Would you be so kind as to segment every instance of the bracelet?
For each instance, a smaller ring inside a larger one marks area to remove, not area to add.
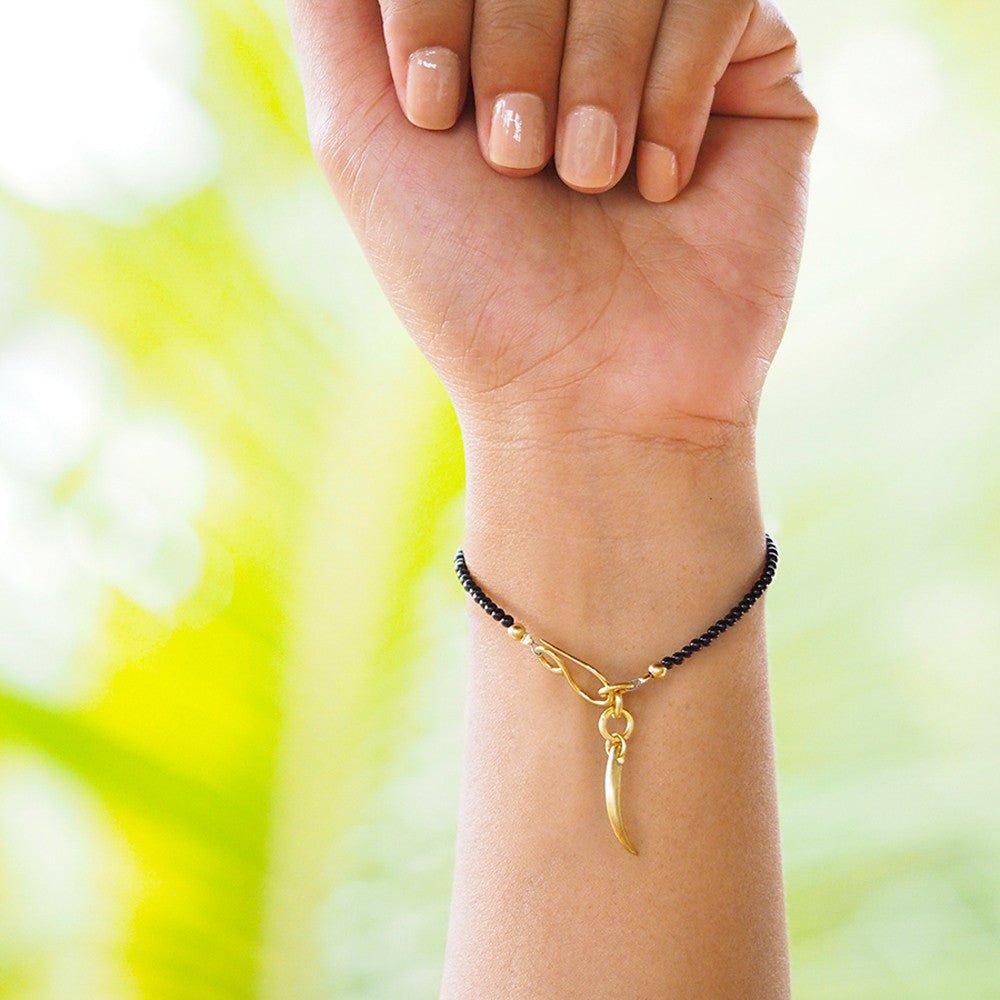
[[[649,681],[663,677],[668,671],[710,644],[743,617],[763,594],[775,576],[778,559],[777,546],[769,535],[765,534],[765,563],[763,571],[745,596],[705,631],[675,652],[650,665],[644,674],[626,682],[612,683],[602,671],[555,645],[530,634],[526,628],[489,597],[471,575],[461,547],[454,558],[456,575],[468,594],[517,641],[529,647],[538,660],[552,673],[561,674],[574,692],[592,705],[603,708],[598,724],[600,735],[604,738],[607,761],[605,772],[605,803],[611,827],[620,843],[632,854],[639,854],[625,830],[621,806],[621,779],[628,743],[634,732],[634,716],[623,706],[624,695],[637,690]],[[595,695],[587,692],[574,675],[570,663],[589,673],[600,685]],[[615,720],[621,728],[610,729],[611,720]]]

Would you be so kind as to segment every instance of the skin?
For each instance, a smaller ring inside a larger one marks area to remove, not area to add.
[[[754,426],[764,379],[785,327],[800,254],[808,162],[817,116],[800,87],[795,39],[773,6],[753,3],[631,0],[628,11],[602,0],[470,3],[289,0],[315,152],[386,293],[451,395],[462,427],[468,470],[466,553],[471,571],[496,600],[537,633],[625,681],[699,632],[739,598],[762,568],[763,540],[754,459]],[[443,999],[614,996],[625,998],[782,998],[789,987],[762,602],[718,642],[629,699],[637,721],[624,778],[626,819],[640,856],[628,855],[611,835],[602,799],[604,748],[596,729],[597,715],[471,602],[465,763]],[[444,45],[458,54],[467,103],[452,126],[433,130],[416,127],[405,115],[409,52]],[[547,111],[546,166],[512,171],[489,161],[493,98],[512,90],[541,95]],[[617,124],[614,177],[599,189],[581,189],[561,176],[559,142],[579,103],[609,109]],[[678,157],[678,192],[665,203],[642,167],[642,141],[669,147]]]

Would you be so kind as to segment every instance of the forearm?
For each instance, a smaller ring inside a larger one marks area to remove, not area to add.
[[[707,649],[628,697],[636,723],[624,776],[624,813],[640,855],[627,854],[610,830],[603,795],[605,748],[596,726],[600,710],[582,701],[470,601],[470,654],[464,774],[452,916],[442,998],[570,1000],[613,994],[625,998],[780,998],[788,996],[787,954],[762,603]],[[734,603],[761,571],[764,544],[750,436],[708,448],[572,434],[513,446],[467,432],[468,496],[465,546],[469,567],[493,597],[535,633],[602,668],[613,681],[630,679],[701,631]]]

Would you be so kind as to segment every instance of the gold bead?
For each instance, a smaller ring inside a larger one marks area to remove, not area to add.
[[[526,631],[523,625],[516,622],[507,628],[508,634],[516,641],[522,641],[526,633]]]
[[[654,678],[659,678],[664,676],[667,672],[666,666],[660,663],[649,665],[648,671],[649,675]]]

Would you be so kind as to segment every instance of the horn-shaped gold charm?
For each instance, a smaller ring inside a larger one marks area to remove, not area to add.
[[[614,742],[608,752],[605,779],[605,797],[608,816],[613,830],[620,843],[632,854],[637,855],[638,851],[631,842],[624,826],[621,807],[621,782],[624,760],[624,743],[620,746]]]
[[[608,694],[612,701],[602,714],[599,721],[599,730],[605,741],[607,760],[605,775],[605,800],[608,817],[612,828],[618,840],[630,853],[637,855],[638,851],[632,843],[625,828],[621,804],[621,793],[622,773],[628,745],[627,741],[631,737],[634,727],[634,718],[622,705],[622,691],[609,686]],[[624,719],[624,730],[612,731],[607,727],[610,719]]]

